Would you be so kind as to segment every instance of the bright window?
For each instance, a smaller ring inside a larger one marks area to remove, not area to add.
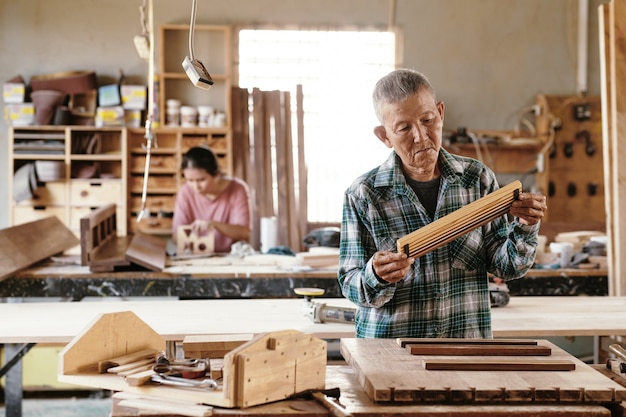
[[[371,96],[375,81],[395,68],[395,33],[386,31],[266,30],[240,30],[239,35],[239,87],[252,89],[291,91],[294,98],[296,85],[301,84],[303,89],[305,159],[307,168],[308,222],[335,223],[341,221],[342,200],[344,191],[357,176],[380,164],[391,152],[373,135],[373,128],[378,124],[373,109]]]

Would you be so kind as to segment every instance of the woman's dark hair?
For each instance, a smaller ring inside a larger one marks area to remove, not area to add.
[[[207,147],[201,146],[190,148],[182,157],[181,170],[190,168],[203,169],[207,171],[212,176],[217,176],[220,172],[215,154]]]

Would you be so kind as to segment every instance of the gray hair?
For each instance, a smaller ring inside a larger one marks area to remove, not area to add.
[[[386,103],[396,103],[402,101],[415,94],[423,88],[427,89],[433,96],[436,100],[435,92],[427,77],[423,74],[417,71],[410,69],[399,69],[392,72],[381,78],[376,84],[373,93],[373,101],[375,113],[379,121],[383,123],[382,105]]]

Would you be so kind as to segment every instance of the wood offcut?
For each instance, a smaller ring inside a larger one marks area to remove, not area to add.
[[[505,186],[455,211],[417,230],[398,239],[397,244],[397,252],[403,252],[412,257],[419,257],[440,247],[477,228],[482,226],[507,213],[513,202],[522,190],[522,185],[520,181],[516,180]]]
[[[0,230],[0,281],[9,277],[14,273],[30,266],[53,255],[61,253],[79,244],[79,240],[72,233],[55,215],[39,220]]]

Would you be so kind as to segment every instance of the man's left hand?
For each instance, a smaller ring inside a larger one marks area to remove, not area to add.
[[[521,224],[532,225],[539,223],[544,216],[547,209],[546,197],[542,194],[525,192],[519,194],[518,198],[512,203],[509,214],[518,218]]]

